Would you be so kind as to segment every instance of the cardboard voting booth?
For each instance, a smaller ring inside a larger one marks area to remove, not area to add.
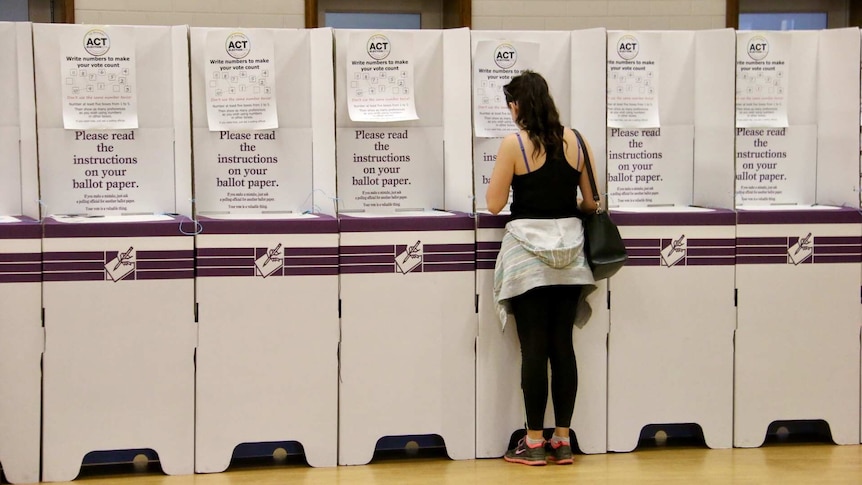
[[[340,242],[341,357],[339,407],[339,464],[360,464],[369,462],[381,437],[435,434],[443,438],[450,458],[461,459],[475,458],[475,225],[472,216],[470,149],[470,81],[469,30],[385,31],[335,30],[336,124]]]
[[[45,24],[33,27],[42,200],[45,217],[43,241],[45,281],[43,285],[45,338],[43,393],[42,480],[66,481],[76,477],[82,460],[88,452],[133,449],[154,449],[166,474],[193,473],[194,443],[194,352],[195,348],[193,224],[181,214],[191,214],[191,187],[187,28],[66,25]]]
[[[523,395],[520,388],[520,348],[514,321],[503,331],[495,308],[493,290],[494,267],[509,215],[503,214],[494,216],[485,211],[485,194],[501,137],[517,129],[502,122],[511,120],[502,92],[502,86],[524,69],[536,70],[547,79],[564,125],[577,127],[591,144],[597,169],[604,173],[604,77],[606,36],[604,28],[571,32],[510,32],[472,31],[474,110],[474,179],[477,213],[477,255],[476,290],[478,297],[479,328],[476,349],[476,454],[478,458],[500,457],[505,453],[512,433],[524,428]],[[588,298],[594,313],[585,327],[575,330],[573,337],[578,366],[579,386],[572,425],[580,450],[586,453],[603,453],[607,450],[606,431],[607,336],[608,328],[606,283],[599,283],[599,289]],[[550,400],[545,417],[546,427],[554,427],[554,418]],[[518,59],[510,65],[498,59]]]
[[[822,420],[829,425],[833,441],[840,444],[859,443],[859,355],[860,219],[856,189],[848,181],[857,179],[859,168],[858,98],[860,89],[856,63],[859,56],[859,30],[854,28],[812,32],[754,32],[737,34],[738,90],[741,77],[747,97],[737,96],[737,132],[737,171],[736,200],[738,212],[737,253],[738,324],[736,336],[734,414],[734,446],[751,447],[762,445],[768,427],[773,421]],[[763,95],[762,78],[769,74],[774,82],[780,78],[787,96]]]
[[[38,194],[32,54],[32,32],[30,23],[0,22],[0,38],[6,47],[0,54],[0,65],[5,66],[0,75],[0,86],[6,99],[0,106],[0,234],[0,388],[4,397],[0,400],[0,464],[7,479],[13,483],[33,483],[39,481],[41,405],[41,361],[44,334],[41,323],[41,225],[35,220],[38,216]]]
[[[636,446],[645,425],[698,423],[710,448],[732,447],[733,412],[734,260],[735,216],[729,209],[733,206],[733,158],[734,32],[727,30],[691,32],[610,32],[608,46],[608,200],[629,252],[629,262],[609,282],[612,299],[608,353],[608,451],[632,451]]]
[[[204,473],[225,471],[236,446],[245,443],[299,441],[311,466],[336,466],[337,457],[338,379],[338,229],[333,201],[335,180],[332,81],[332,30],[220,29],[191,28],[192,91],[197,223],[196,297],[199,327],[197,355],[195,471]]]

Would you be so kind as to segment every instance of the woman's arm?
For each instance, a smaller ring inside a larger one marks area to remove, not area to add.
[[[491,177],[486,194],[486,202],[488,210],[493,214],[497,214],[505,207],[508,202],[510,189],[514,171],[515,152],[519,153],[515,134],[505,136],[500,145]]]

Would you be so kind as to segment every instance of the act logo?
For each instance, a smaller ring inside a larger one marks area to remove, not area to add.
[[[502,69],[511,69],[517,63],[518,57],[517,50],[510,44],[501,44],[494,50],[494,61],[496,65]]]
[[[107,53],[110,48],[110,38],[103,30],[97,29],[91,29],[84,35],[83,42],[84,48],[86,52],[93,56],[99,57]]]
[[[229,35],[226,40],[225,48],[228,55],[235,59],[241,59],[247,56],[250,52],[250,40],[246,35],[240,32],[236,32]]]
[[[756,61],[760,61],[767,57],[769,50],[769,44],[766,38],[762,36],[755,36],[748,41],[747,48],[747,52],[750,58]]]
[[[639,53],[639,41],[635,36],[628,34],[621,37],[617,44],[617,53],[623,60],[631,60],[637,57]]]
[[[375,34],[370,37],[366,46],[367,52],[370,57],[376,60],[383,60],[391,53],[391,44],[388,38],[382,34]]]

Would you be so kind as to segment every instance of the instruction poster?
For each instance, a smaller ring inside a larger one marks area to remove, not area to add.
[[[364,32],[352,32],[350,36],[346,63],[347,100],[349,117],[354,122],[385,122],[418,120],[415,103],[414,86],[414,61],[412,40],[409,34],[401,32],[371,33]]]
[[[659,113],[659,67],[661,40],[660,33],[643,33],[608,32],[607,109],[607,123],[610,128],[655,128],[660,126]]]
[[[518,130],[506,103],[503,87],[514,77],[527,70],[533,70],[538,62],[541,44],[530,42],[489,41],[481,41],[477,43],[473,59],[473,113],[475,137],[480,138],[502,137]]]
[[[788,88],[791,39],[786,33],[773,33],[763,32],[757,33],[739,32],[737,37],[736,96],[736,127],[787,127]]]
[[[443,137],[442,128],[344,128],[337,131],[337,151],[339,155],[337,178],[340,209],[373,212],[392,212],[400,210],[424,210],[442,207],[443,171]]]
[[[133,28],[108,26],[95,28],[81,25],[61,31],[59,42],[60,68],[62,79],[62,103],[64,128],[72,130],[83,129],[133,129],[138,127],[136,72],[136,46]]]
[[[759,205],[798,204],[809,205],[815,203],[815,187],[817,152],[817,125],[804,125],[778,128],[754,128],[736,127],[736,205]]]
[[[208,126],[211,131],[230,130],[262,130],[278,128],[273,35],[271,31],[264,29],[255,29],[243,31],[221,29],[208,32],[206,40],[205,74],[206,84],[206,99]]]
[[[608,128],[608,206],[613,207],[642,207],[687,206],[692,204],[693,176],[693,143],[694,129],[693,125],[680,125],[657,128]]]

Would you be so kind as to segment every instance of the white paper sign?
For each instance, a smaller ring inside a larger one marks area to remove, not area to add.
[[[348,111],[351,121],[387,122],[413,120],[418,119],[415,106],[414,87],[414,61],[412,39],[408,34],[400,32],[372,33],[363,32],[352,32],[347,52],[346,74]]]
[[[65,30],[60,34],[59,49],[62,81],[63,111],[64,129],[133,129],[138,127],[136,72],[136,44],[133,28],[108,26],[96,28],[81,25]]]
[[[773,33],[763,32],[757,33],[739,32],[737,37],[736,96],[736,127],[785,127],[789,125],[787,116],[790,51],[791,39],[787,33]]]
[[[349,128],[339,129],[336,135],[339,160],[337,175],[339,206],[341,210],[363,210],[367,212],[393,212],[397,210],[419,210],[441,208],[443,203],[443,134],[441,128]]]
[[[805,125],[782,128],[737,128],[736,139],[736,206],[750,205],[795,204],[812,205],[815,201],[815,183],[817,159],[817,125]]]
[[[694,128],[692,124],[657,128],[634,129],[608,128],[608,204],[612,207],[691,206],[693,185],[693,142]]]
[[[608,32],[607,123],[609,127],[626,128],[651,128],[660,126],[659,113],[659,65],[661,38],[659,33],[641,33]]]
[[[278,128],[273,34],[265,29],[254,29],[239,31],[220,29],[207,32],[205,67],[207,117],[210,131],[231,130],[255,130]]]
[[[473,112],[475,137],[480,138],[502,137],[518,130],[511,117],[502,88],[514,77],[527,70],[533,70],[538,63],[540,44],[531,42],[487,41],[479,41],[473,59]]]

